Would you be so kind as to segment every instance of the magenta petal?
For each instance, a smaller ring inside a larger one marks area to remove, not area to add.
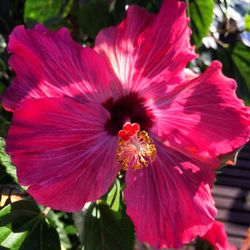
[[[126,17],[117,27],[112,27],[103,30],[97,35],[95,49],[105,57],[126,89],[126,90],[139,91],[142,95],[150,98],[157,97],[166,91],[166,86],[178,84],[184,78],[183,71],[187,63],[196,56],[189,42],[190,31],[188,27],[188,21],[186,15],[186,5],[176,0],[164,0],[159,14],[155,15],[149,13],[143,9],[136,6],[129,6]]]
[[[17,168],[17,173],[20,184],[29,186],[28,191],[39,203],[57,209],[68,211],[73,211],[80,210],[86,201],[94,201],[106,192],[116,176],[119,170],[115,161],[117,143],[116,137],[108,136],[104,128],[105,123],[109,118],[109,114],[100,104],[88,103],[82,104],[70,98],[65,97],[63,98],[47,98],[34,100],[28,99],[24,100],[15,110],[12,125],[10,128],[7,140],[7,150]]]
[[[191,242],[197,235],[204,235],[214,221],[216,211],[209,187],[214,178],[212,167],[203,162],[198,162],[168,148],[159,143],[156,143],[157,151],[157,157],[154,163],[150,166],[137,171],[132,171],[127,172],[125,195],[128,216],[130,216],[135,225],[137,237],[139,241],[146,242],[157,248],[170,247],[176,248],[182,246],[182,244]]]
[[[176,88],[161,100],[158,103],[157,110],[153,113],[156,117],[156,124],[153,131],[166,141],[173,147],[190,154],[194,154],[209,158],[213,158],[219,155],[228,153],[244,145],[249,140],[250,124],[250,109],[244,106],[242,101],[238,99],[235,92],[236,88],[236,84],[234,80],[224,77],[221,72],[221,64],[215,61],[206,71],[199,76],[190,80]]]
[[[83,100],[95,100],[101,102],[110,97],[118,92],[119,82],[114,80],[104,60],[92,49],[88,48],[84,48],[73,41],[67,29],[63,28],[55,32],[48,31],[43,25],[38,25],[33,29],[26,30],[23,26],[19,26],[14,29],[10,36],[8,50],[12,55],[9,61],[10,66],[16,72],[16,77],[2,98],[3,103],[6,109],[13,111],[16,105],[26,97],[33,98],[68,96]]]
[[[229,243],[228,240],[224,224],[218,221],[215,221],[215,222],[211,228],[210,227],[209,231],[201,238],[207,240],[214,248],[214,250],[237,250],[237,248]]]

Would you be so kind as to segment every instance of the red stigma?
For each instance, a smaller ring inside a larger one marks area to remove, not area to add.
[[[121,138],[125,141],[127,141],[137,133],[140,129],[140,125],[137,123],[133,123],[131,124],[130,122],[126,122],[123,126],[123,129],[119,130],[118,135],[119,138]]]

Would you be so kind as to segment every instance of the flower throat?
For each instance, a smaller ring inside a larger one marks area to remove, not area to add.
[[[102,105],[109,111],[110,115],[110,119],[106,122],[105,127],[106,131],[111,135],[116,136],[118,132],[126,122],[136,123],[140,124],[141,129],[147,131],[151,128],[153,124],[154,116],[152,112],[149,108],[145,106],[145,98],[139,97],[137,93],[130,93],[129,95],[123,96],[117,100],[114,101],[113,98],[106,100]]]

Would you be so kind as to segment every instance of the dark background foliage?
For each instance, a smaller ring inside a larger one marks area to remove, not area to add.
[[[15,173],[15,169],[4,150],[5,146],[4,142],[11,119],[11,114],[7,112],[0,105],[0,208],[0,249],[40,249],[44,250],[71,249],[99,250],[103,249],[112,250],[133,250],[135,242],[133,225],[125,213],[125,206],[123,202],[122,191],[123,187],[122,178],[118,178],[108,193],[97,202],[90,204],[85,211],[73,214],[49,210],[35,203],[28,195],[23,188],[18,185]],[[43,23],[50,29],[55,30],[63,26],[68,28],[76,41],[87,46],[93,46],[96,34],[104,27],[118,24],[124,17],[126,4],[137,4],[153,12],[158,12],[162,0],[0,0],[0,95],[8,87],[14,74],[8,66],[8,55],[6,47],[9,35],[15,26],[22,24],[29,28],[33,27],[36,23]],[[250,104],[250,50],[242,35],[246,31],[250,30],[249,18],[250,6],[244,6],[244,0],[230,3],[223,0],[187,0],[188,6],[187,13],[191,19],[190,24],[192,31],[192,42],[201,56],[188,66],[198,73],[202,72],[215,58],[223,62],[223,70],[226,75],[237,80],[238,85],[237,94],[242,98],[246,104]],[[237,10],[245,21],[245,26],[240,29],[237,25],[237,20],[228,14],[229,7]],[[221,15],[216,14],[215,9],[221,11]],[[198,249],[204,249],[200,241]]]

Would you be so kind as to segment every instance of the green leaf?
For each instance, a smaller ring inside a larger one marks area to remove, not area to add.
[[[192,34],[191,39],[192,43],[199,47],[202,41],[202,38],[208,34],[209,30],[209,28],[213,20],[213,9],[214,5],[213,0],[189,0],[188,11],[188,15],[190,16],[191,20],[190,25],[192,30]]]
[[[17,182],[16,170],[15,166],[11,163],[11,161],[10,157],[6,154],[5,149],[5,143],[4,139],[0,137],[0,165],[4,166],[7,173],[8,174],[12,177],[15,182]]]
[[[132,250],[134,245],[134,231],[133,224],[125,213],[124,208],[121,214],[113,211],[106,205],[102,203],[97,204],[93,203],[86,212],[84,219],[85,219],[84,228],[84,249],[89,250],[105,250],[103,249],[111,250]]]
[[[231,50],[231,56],[233,64],[233,66],[235,69],[236,77],[238,81],[238,87],[237,92],[239,96],[245,100],[248,105],[250,104],[250,56],[250,52],[249,47],[245,46],[243,43],[239,42],[235,44],[235,45]]]
[[[60,250],[60,243],[57,231],[48,223],[44,214],[40,210],[36,204],[32,201],[22,200],[24,201],[19,201],[5,207],[0,211],[0,246],[4,249],[19,250],[28,250],[32,249],[47,250]]]
[[[8,129],[10,125],[10,122],[7,116],[6,115],[7,112],[0,106],[0,125],[1,123],[0,130],[0,139],[1,141],[1,137],[5,137],[7,133]],[[3,90],[4,92],[5,87],[4,85],[0,85],[0,94]],[[0,73],[1,75],[1,71]]]
[[[250,31],[250,14],[246,14],[245,17],[245,29],[246,31]]]
[[[109,206],[113,211],[118,212],[120,207],[120,200],[121,188],[119,180],[116,179],[115,183],[114,184],[111,189],[105,197],[104,200]]]
[[[76,235],[77,234],[77,230],[76,226],[72,225],[67,225],[67,227],[66,225],[64,229],[65,231],[68,235]]]
[[[242,42],[235,42],[237,43],[233,44],[226,48],[222,47],[218,50],[217,54],[217,58],[223,63],[223,73],[228,76],[234,78],[237,82],[238,86],[237,91],[238,96],[244,100],[246,105],[250,105],[250,52],[249,47],[245,46]]]
[[[67,249],[70,249],[72,246],[67,233],[65,229],[65,225],[60,219],[60,218],[62,215],[62,213],[56,213],[52,211],[50,211],[50,213],[48,215],[48,219],[56,228],[59,235],[60,240],[62,245]]]
[[[95,37],[100,30],[101,29],[105,27],[109,26],[113,24],[113,19],[111,15],[110,14],[108,1],[104,0],[90,0],[83,4],[80,8],[77,13],[77,21],[83,32],[92,38],[96,38]]]
[[[26,0],[25,2],[24,15],[24,19],[25,23],[26,23],[32,20],[38,22],[43,23],[47,20],[56,17],[65,17],[70,12],[73,1],[74,0],[38,0],[40,1],[34,0]]]

